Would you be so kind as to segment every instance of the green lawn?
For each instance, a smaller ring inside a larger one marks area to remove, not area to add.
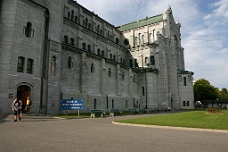
[[[184,112],[169,114],[159,115],[146,117],[142,118],[138,118],[125,120],[116,121],[119,122],[137,124],[155,125],[166,126],[185,127],[194,128],[198,128],[215,129],[228,130],[228,110],[222,110],[223,114],[206,114],[206,110],[201,110],[197,111],[198,110],[189,112]]]

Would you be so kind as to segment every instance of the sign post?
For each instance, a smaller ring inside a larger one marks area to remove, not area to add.
[[[67,110],[65,111],[70,110],[77,110],[78,116],[79,118],[80,114],[80,110],[84,109],[83,108],[83,100],[78,100],[66,99],[62,99],[61,102],[61,110]]]

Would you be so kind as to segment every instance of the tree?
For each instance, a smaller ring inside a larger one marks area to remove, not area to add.
[[[222,88],[222,90],[220,91],[218,96],[220,100],[228,100],[228,92],[226,88]]]
[[[202,78],[198,80],[194,83],[194,95],[195,101],[208,100],[216,100],[218,97],[218,88],[216,88],[210,84],[211,83],[207,80]]]

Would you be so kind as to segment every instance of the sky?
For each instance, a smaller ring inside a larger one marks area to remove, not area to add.
[[[185,69],[194,72],[193,78],[196,80],[203,78],[209,81],[211,85],[220,89],[224,88],[228,88],[228,0],[77,0],[77,2],[96,14],[111,24],[117,27],[118,26],[149,17],[151,17],[162,13],[170,6],[171,6],[175,21],[181,23],[181,42],[185,55]]]

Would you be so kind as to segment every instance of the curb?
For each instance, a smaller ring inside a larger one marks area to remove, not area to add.
[[[161,129],[166,129],[181,130],[193,131],[206,132],[210,132],[223,133],[227,133],[228,135],[228,130],[224,130],[210,129],[194,128],[177,127],[164,126],[152,125],[134,124],[125,123],[121,123],[113,121],[112,121],[112,124],[119,125],[129,126],[140,127],[150,128]]]

